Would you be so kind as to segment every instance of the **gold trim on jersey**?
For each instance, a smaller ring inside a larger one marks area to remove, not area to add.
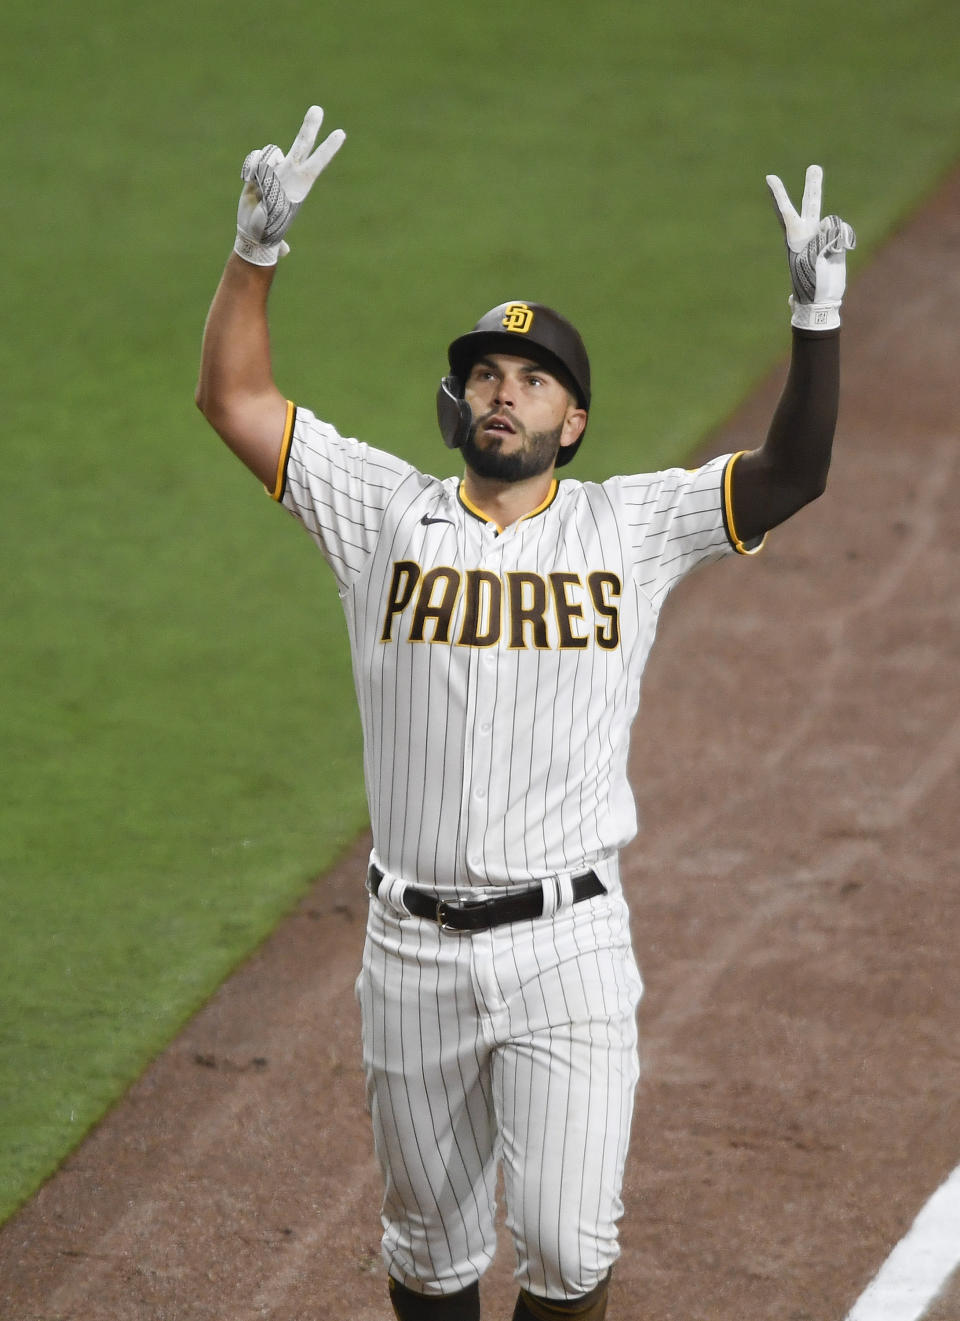
[[[293,434],[296,415],[296,408],[293,402],[288,399],[286,407],[286,413],[281,448],[278,460],[277,472],[273,488],[265,487],[272,499],[279,502],[284,494],[286,471]]]
[[[740,538],[735,526],[733,511],[732,486],[732,474],[734,466],[746,451],[741,450],[733,454],[724,469],[723,482],[723,513],[727,535],[736,552],[743,555],[756,555],[762,548],[766,538],[765,533],[751,545],[746,545]]]
[[[492,523],[500,534],[505,529],[497,524],[487,514],[472,503],[465,493],[463,480],[458,487],[458,498],[462,506],[470,513],[481,521],[488,524]],[[541,513],[550,506],[556,497],[559,485],[557,479],[553,479],[547,495],[543,502],[516,521],[525,521],[534,517]]]

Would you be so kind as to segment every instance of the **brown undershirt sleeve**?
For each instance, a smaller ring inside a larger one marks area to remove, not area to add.
[[[794,328],[790,369],[764,444],[759,449],[743,453],[731,474],[732,513],[737,535],[746,544],[783,521],[823,492],[829,468],[839,400],[839,332],[813,332]]]

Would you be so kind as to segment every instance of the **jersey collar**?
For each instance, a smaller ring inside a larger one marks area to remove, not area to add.
[[[555,477],[552,481],[546,497],[539,505],[516,521],[521,522],[534,518],[546,510],[555,500],[559,486],[558,481]],[[458,488],[458,500],[462,507],[475,518],[486,524],[494,522],[471,502],[465,493],[462,479]],[[498,533],[502,533],[505,529],[494,523]]]

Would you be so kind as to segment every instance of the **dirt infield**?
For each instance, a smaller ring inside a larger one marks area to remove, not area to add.
[[[610,1321],[840,1321],[960,1155],[960,527],[955,501],[960,481],[960,173],[956,173],[849,290],[843,345],[843,405],[829,493],[773,536],[756,561],[725,562],[690,578],[669,600],[646,680],[632,771],[646,828],[624,858],[637,949],[648,990],[640,1013],[644,1062],[627,1183],[622,1258],[614,1277]],[[390,1316],[378,1250],[378,1182],[364,1106],[353,985],[362,946],[364,840],[216,996],[38,1195],[0,1231],[1,1321],[163,1321],[199,1318],[384,1321]],[[710,443],[710,454],[758,443],[782,383],[778,373]],[[507,1319],[512,1309],[511,1253],[506,1240],[484,1286],[485,1316]],[[960,1289],[937,1304],[937,1321],[960,1316]]]

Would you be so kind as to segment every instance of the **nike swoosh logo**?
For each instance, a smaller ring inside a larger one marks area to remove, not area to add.
[[[437,517],[432,517],[428,515],[424,515],[420,521],[422,526],[428,526],[432,524],[445,523],[453,525],[453,520],[447,518]]]

